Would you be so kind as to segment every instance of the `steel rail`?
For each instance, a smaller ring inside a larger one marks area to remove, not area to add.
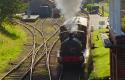
[[[4,74],[6,75],[2,77],[1,80],[2,80],[8,75],[18,68],[19,68],[22,63],[29,57],[31,56],[33,49],[25,59],[24,59],[15,67],[6,74]],[[45,43],[46,45],[46,42],[50,40],[58,31],[57,29],[55,32],[56,33],[54,33],[46,40],[45,41],[44,43],[43,43],[35,49],[35,53],[37,53],[38,52],[40,48],[44,46]],[[27,28],[27,26],[21,23],[17,22],[17,23],[22,25]]]
[[[35,65],[37,65],[38,61],[40,61],[46,54],[46,58],[48,54],[47,41],[49,41],[49,39],[53,37],[57,32],[57,30],[52,36],[45,41],[43,42],[46,43],[42,45],[44,46],[45,44],[45,50],[44,48],[45,52],[45,53],[42,54],[42,55],[38,60],[33,66],[34,69]],[[23,76],[22,79],[29,73],[29,69]],[[43,36],[44,38],[44,33]],[[38,52],[37,50],[36,53]],[[51,52],[50,50],[49,52]],[[39,50],[39,49],[38,48],[38,50]]]
[[[32,55],[33,49],[32,49],[28,55],[29,56],[27,56],[16,66],[6,74],[0,79],[1,80],[2,80],[7,76],[13,72],[15,70],[20,67],[21,64],[28,58]],[[36,48],[34,48],[34,54],[37,54],[40,48],[47,44],[48,41],[55,35],[56,35],[59,30],[59,28],[57,28],[57,29],[50,37],[43,41],[45,42],[41,43],[41,45]],[[24,27],[28,29],[28,27],[22,23],[18,22],[15,23],[17,23],[24,26]],[[33,67],[32,65],[32,69],[34,66],[34,64],[38,63],[36,61],[33,65],[34,60],[32,63]],[[37,31],[40,32],[41,32],[41,31],[36,28]],[[22,78],[23,80],[23,78],[25,75],[25,73]],[[37,61],[41,59],[40,57]],[[47,48],[45,48],[46,50],[47,52]],[[42,32],[41,35],[43,36]],[[42,57],[44,56],[39,56]],[[31,25],[30,24],[30,26],[31,26]],[[35,30],[35,27],[34,28]],[[32,32],[32,31],[31,30],[31,32]],[[34,41],[34,43],[35,43],[35,42]],[[47,54],[47,53],[46,52],[46,54]],[[44,55],[44,54],[43,53],[43,55]],[[34,57],[33,56],[33,58],[34,58]],[[29,72],[29,71],[28,70],[28,72]]]
[[[0,80],[2,80],[13,71],[18,68],[19,68],[20,65],[29,57],[30,57],[33,50],[33,45],[32,48],[29,52],[27,56],[19,62],[19,64],[14,67],[1,78]],[[27,26],[23,25],[23,27],[25,27],[32,35],[33,36],[35,35],[33,33]],[[33,38],[33,40],[34,40],[34,39]]]
[[[47,68],[49,73],[49,80],[53,80],[52,79],[50,67],[50,56],[53,49],[57,42],[58,42],[59,38],[56,40],[55,40],[51,47],[49,52],[48,52],[46,64],[47,64]]]
[[[30,69],[30,80],[32,80],[32,75],[33,75],[33,66],[34,66],[34,63],[36,58],[36,55],[38,55],[35,53],[35,45],[34,46],[33,54],[32,55],[31,69]],[[35,35],[35,30],[37,30],[40,34],[42,36],[43,39],[43,43],[46,40],[44,38],[43,32],[42,32],[33,25],[27,23],[25,23],[27,25],[31,27],[33,27],[33,30]],[[38,20],[35,24],[36,25],[39,24],[40,21],[42,20]],[[42,25],[43,25],[44,21],[42,22]],[[35,39],[35,37],[34,38]],[[35,44],[35,42],[34,43]],[[35,41],[35,40],[34,40]]]
[[[38,53],[39,49],[46,44],[47,44],[47,40],[48,41],[56,34],[58,34],[56,33],[60,30],[59,29],[55,31],[56,32],[52,34],[48,39],[43,42],[45,43],[43,43],[38,47],[36,48],[35,53]],[[23,75],[22,79],[28,74],[29,70]],[[43,55],[44,57],[44,54]],[[41,55],[41,57],[42,57],[42,56]],[[39,57],[39,59],[40,59],[40,58]],[[35,63],[35,65],[36,65],[36,64]],[[33,64],[33,66],[34,66],[34,65]]]

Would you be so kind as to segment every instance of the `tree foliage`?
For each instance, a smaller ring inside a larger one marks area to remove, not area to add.
[[[4,21],[6,19],[11,18],[14,14],[20,12],[23,8],[24,10],[24,4],[19,0],[0,0],[0,22],[1,24],[3,20]]]
[[[125,16],[123,16],[121,21],[122,25],[122,29],[125,33]]]

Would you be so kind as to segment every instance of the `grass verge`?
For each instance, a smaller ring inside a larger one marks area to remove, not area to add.
[[[98,30],[94,32],[93,31],[92,40],[95,45],[94,44],[95,48],[92,50],[93,56],[94,68],[90,76],[90,79],[88,80],[104,80],[104,78],[108,78],[110,75],[110,71],[109,56],[109,49],[105,48],[104,48],[100,34],[102,32],[106,32],[109,30],[105,29],[102,29]]]
[[[17,56],[19,56],[20,52],[21,53],[23,46],[23,44],[26,40],[26,34],[21,28],[19,25],[15,25],[8,22],[4,22],[2,25],[1,27],[0,25],[0,74],[1,76],[3,72],[5,72],[9,65],[9,62],[16,60]]]

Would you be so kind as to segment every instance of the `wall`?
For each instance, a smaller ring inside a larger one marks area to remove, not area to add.
[[[120,11],[121,5],[120,1],[122,0],[111,0],[110,3],[110,27],[111,25],[110,34],[110,39],[113,45],[113,48],[110,48],[110,62],[111,68],[110,67],[111,72],[110,70],[111,74],[111,80],[125,80],[125,34],[122,32],[121,27],[121,18]]]

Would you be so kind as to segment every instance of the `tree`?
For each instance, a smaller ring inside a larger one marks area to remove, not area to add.
[[[0,0],[0,26],[3,21],[8,19],[12,17],[14,14],[20,12],[23,8],[24,10],[24,4],[19,0]]]

